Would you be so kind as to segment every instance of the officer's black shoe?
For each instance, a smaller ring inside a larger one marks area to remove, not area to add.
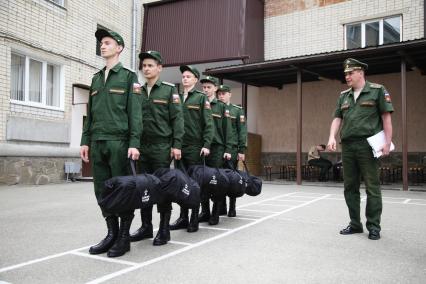
[[[198,231],[199,227],[198,215],[199,213],[199,207],[195,207],[197,208],[192,208],[191,213],[190,221],[188,226],[187,228],[187,232],[194,232]]]
[[[153,241],[153,245],[156,246],[165,245],[170,239],[169,221],[170,221],[171,212],[167,212],[161,212],[160,215],[160,223],[158,231],[156,236]]]
[[[130,240],[129,231],[133,217],[134,216],[128,216],[124,217],[121,217],[120,224],[120,228],[119,230],[118,237],[113,246],[108,250],[107,255],[109,257],[118,257],[123,255],[127,252],[130,251]]]
[[[204,200],[201,204],[201,212],[198,217],[198,219],[199,223],[206,222],[208,222],[210,217],[210,209],[209,200],[205,201]]]
[[[184,208],[181,207],[180,215],[178,219],[176,219],[176,221],[169,226],[170,230],[186,229],[187,228],[189,224],[188,215],[188,209]]]
[[[212,213],[209,220],[209,225],[217,225],[219,222],[219,209],[222,203],[223,202],[219,202],[215,201],[213,204]]]
[[[369,233],[368,238],[372,240],[379,240],[380,238],[380,232],[378,230],[374,229],[370,230]]]
[[[219,208],[219,215],[226,215],[227,213],[227,207],[226,196],[222,201]]]
[[[106,222],[108,230],[106,237],[100,242],[94,246],[90,247],[89,252],[91,254],[101,254],[107,252],[114,244],[118,236],[119,227],[118,222],[118,218],[115,216],[108,216],[110,217],[106,217]]]
[[[228,217],[236,217],[236,198],[230,198],[229,200],[229,204]]]
[[[135,242],[148,238],[152,238],[153,236],[152,214],[152,207],[145,209],[141,209],[141,217],[142,223],[141,227],[132,234],[130,236],[130,240],[131,242]]]
[[[346,228],[341,230],[340,233],[340,234],[344,235],[348,235],[358,233],[363,233],[363,229],[362,228],[356,229],[358,228],[354,228],[350,225],[349,224]]]

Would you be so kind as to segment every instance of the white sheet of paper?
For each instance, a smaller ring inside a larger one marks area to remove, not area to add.
[[[374,157],[379,158],[381,155],[382,157],[382,150],[381,152],[383,146],[386,142],[384,131],[383,130],[372,136],[367,138],[367,140],[369,144],[372,148]],[[395,148],[394,144],[391,141],[390,151],[393,151]]]

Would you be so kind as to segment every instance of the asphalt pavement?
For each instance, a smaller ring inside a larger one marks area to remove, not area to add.
[[[132,244],[130,252],[119,258],[108,258],[106,254],[95,256],[88,254],[88,247],[102,239],[106,232],[105,224],[95,200],[92,182],[76,182],[39,186],[0,186],[0,283],[226,283],[426,283],[426,192],[383,190],[382,238],[377,241],[368,240],[368,232],[344,237],[338,232],[349,223],[348,214],[341,187],[264,184],[262,195],[255,197],[246,196],[237,200],[237,218],[222,217],[216,227],[201,222],[199,232],[189,233],[183,230],[172,231],[170,244],[158,247],[152,246],[152,240],[145,240]],[[132,231],[140,227],[140,215],[137,211],[132,226]],[[159,215],[154,212],[153,219],[154,228],[158,227]],[[179,209],[174,205],[172,221],[179,215]],[[366,193],[362,191],[362,205],[364,215]]]

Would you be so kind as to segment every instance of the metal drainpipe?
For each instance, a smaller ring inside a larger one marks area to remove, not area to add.
[[[131,68],[134,70],[136,70],[136,45],[137,21],[137,0],[133,0],[132,17],[132,35],[131,54]]]

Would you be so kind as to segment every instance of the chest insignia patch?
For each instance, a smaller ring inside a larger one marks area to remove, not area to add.
[[[240,115],[240,122],[243,123],[245,122],[245,116],[244,115]]]

